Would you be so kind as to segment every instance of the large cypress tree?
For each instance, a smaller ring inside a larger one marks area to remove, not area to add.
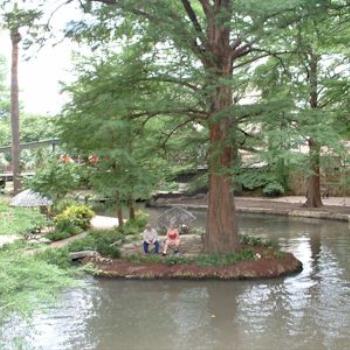
[[[89,31],[89,39],[94,41],[96,46],[104,40],[126,38],[131,31],[137,38],[147,34],[148,39],[159,52],[171,46],[164,61],[169,62],[177,57],[182,57],[192,62],[192,71],[187,77],[174,72],[167,81],[172,80],[174,89],[185,84],[196,91],[201,100],[201,113],[185,108],[181,112],[191,120],[200,115],[201,123],[205,123],[209,130],[208,139],[209,193],[207,223],[207,230],[204,242],[206,251],[224,253],[239,249],[239,243],[232,188],[232,170],[237,153],[237,126],[240,115],[249,113],[244,107],[235,105],[235,99],[240,88],[240,71],[243,67],[268,54],[267,50],[256,50],[266,42],[266,37],[270,38],[299,19],[305,14],[304,5],[307,1],[295,1],[291,4],[277,0],[273,1],[203,0],[194,1],[188,0],[157,0],[140,2],[135,0],[96,0],[86,2],[85,9],[95,16],[95,21],[83,24],[71,25],[70,32],[80,36]],[[199,76],[200,84],[191,79]]]

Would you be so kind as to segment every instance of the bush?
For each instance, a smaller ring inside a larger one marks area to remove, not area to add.
[[[53,211],[54,215],[56,215],[60,214],[64,211],[69,207],[79,205],[79,203],[75,200],[71,198],[63,198],[55,203],[53,207]]]
[[[276,197],[281,195],[284,194],[285,191],[283,187],[280,183],[276,182],[272,182],[268,184],[263,188],[263,194],[268,197]]]
[[[254,247],[266,247],[277,248],[277,242],[275,241],[264,239],[257,237],[245,235],[240,235],[239,240],[240,238],[240,243],[243,245]]]
[[[83,239],[77,240],[68,245],[68,250],[71,252],[75,252],[85,250],[92,250],[96,251],[102,255],[107,256],[112,258],[116,258],[120,257],[120,252],[117,244],[114,244],[120,240],[120,244],[123,240],[122,234],[116,230],[107,230],[99,231],[95,230],[97,231],[92,231],[85,237]]]
[[[57,215],[54,220],[57,231],[67,232],[71,232],[76,233],[86,229],[90,226],[90,222],[91,218],[95,215],[94,213],[88,206],[80,204],[76,204],[78,205],[73,205],[66,208],[62,213]]]
[[[133,235],[141,233],[144,229],[146,224],[147,224],[149,216],[148,214],[140,210],[138,210],[135,215],[135,219],[127,221],[123,226],[117,229],[119,232],[125,235]]]
[[[53,231],[46,235],[46,238],[50,239],[52,241],[57,241],[69,238],[70,237],[78,234],[82,232],[81,228],[74,226],[72,226],[69,230],[65,231]]]

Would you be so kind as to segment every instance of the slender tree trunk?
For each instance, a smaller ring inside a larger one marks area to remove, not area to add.
[[[309,166],[310,174],[308,177],[307,182],[306,201],[304,206],[311,208],[315,208],[323,206],[321,197],[320,180],[320,146],[316,140],[310,137],[308,141],[309,149]],[[318,82],[317,78],[318,70],[318,57],[312,51],[310,54],[309,72],[310,96],[310,108],[316,110],[318,107]]]
[[[12,29],[11,32],[12,54],[11,71],[11,118],[12,140],[12,160],[13,178],[14,194],[18,193],[21,188],[21,180],[20,157],[20,136],[19,113],[18,83],[18,45],[21,39],[18,29]]]
[[[129,213],[129,220],[134,220],[136,216],[135,213],[135,209],[134,202],[132,198],[133,197],[130,197],[127,202]]]
[[[119,225],[119,227],[123,227],[124,223],[123,216],[123,212],[121,203],[119,194],[118,191],[115,197],[116,208],[118,221]]]
[[[308,141],[309,147],[309,155],[310,161],[309,165],[311,173],[308,177],[307,189],[305,207],[314,208],[321,207],[323,204],[321,199],[320,180],[320,148],[319,144],[315,142],[311,137]]]

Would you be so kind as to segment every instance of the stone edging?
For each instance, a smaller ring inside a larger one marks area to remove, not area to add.
[[[346,214],[333,212],[323,211],[315,211],[299,209],[294,209],[290,210],[284,209],[280,210],[276,209],[251,207],[239,207],[241,208],[236,208],[237,212],[257,214],[275,215],[291,217],[298,217],[311,218],[332,220],[350,222],[350,215]],[[179,207],[190,210],[207,210],[207,205],[185,204],[160,204],[152,203],[151,207],[159,208],[172,207]]]

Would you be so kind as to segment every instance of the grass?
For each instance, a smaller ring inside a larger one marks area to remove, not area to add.
[[[48,224],[48,220],[44,215],[40,213],[39,209],[35,209],[18,207],[10,207],[6,199],[0,197],[0,235],[11,234],[26,234],[37,230],[38,229],[43,227]]]
[[[72,286],[77,283],[73,278],[73,273],[69,266],[67,252],[61,251],[52,251],[48,250],[40,254],[33,255],[24,253],[25,243],[17,243],[5,247],[0,250],[0,281],[0,321],[5,319],[11,314],[16,313],[21,315],[28,316],[43,302],[53,302],[63,287]]]
[[[225,254],[202,254],[195,257],[172,256],[168,256],[164,257],[157,255],[132,255],[125,258],[127,260],[131,262],[136,264],[149,263],[159,263],[169,265],[194,264],[201,267],[218,267],[229,266],[242,261],[254,260],[255,258],[254,252],[250,249],[244,249],[237,253]]]
[[[117,230],[96,230],[90,231],[87,236],[81,239],[74,241],[68,245],[68,252],[74,252],[86,250],[93,250],[98,252],[103,256],[114,258],[120,258],[120,252],[118,247],[124,240],[124,236]]]

